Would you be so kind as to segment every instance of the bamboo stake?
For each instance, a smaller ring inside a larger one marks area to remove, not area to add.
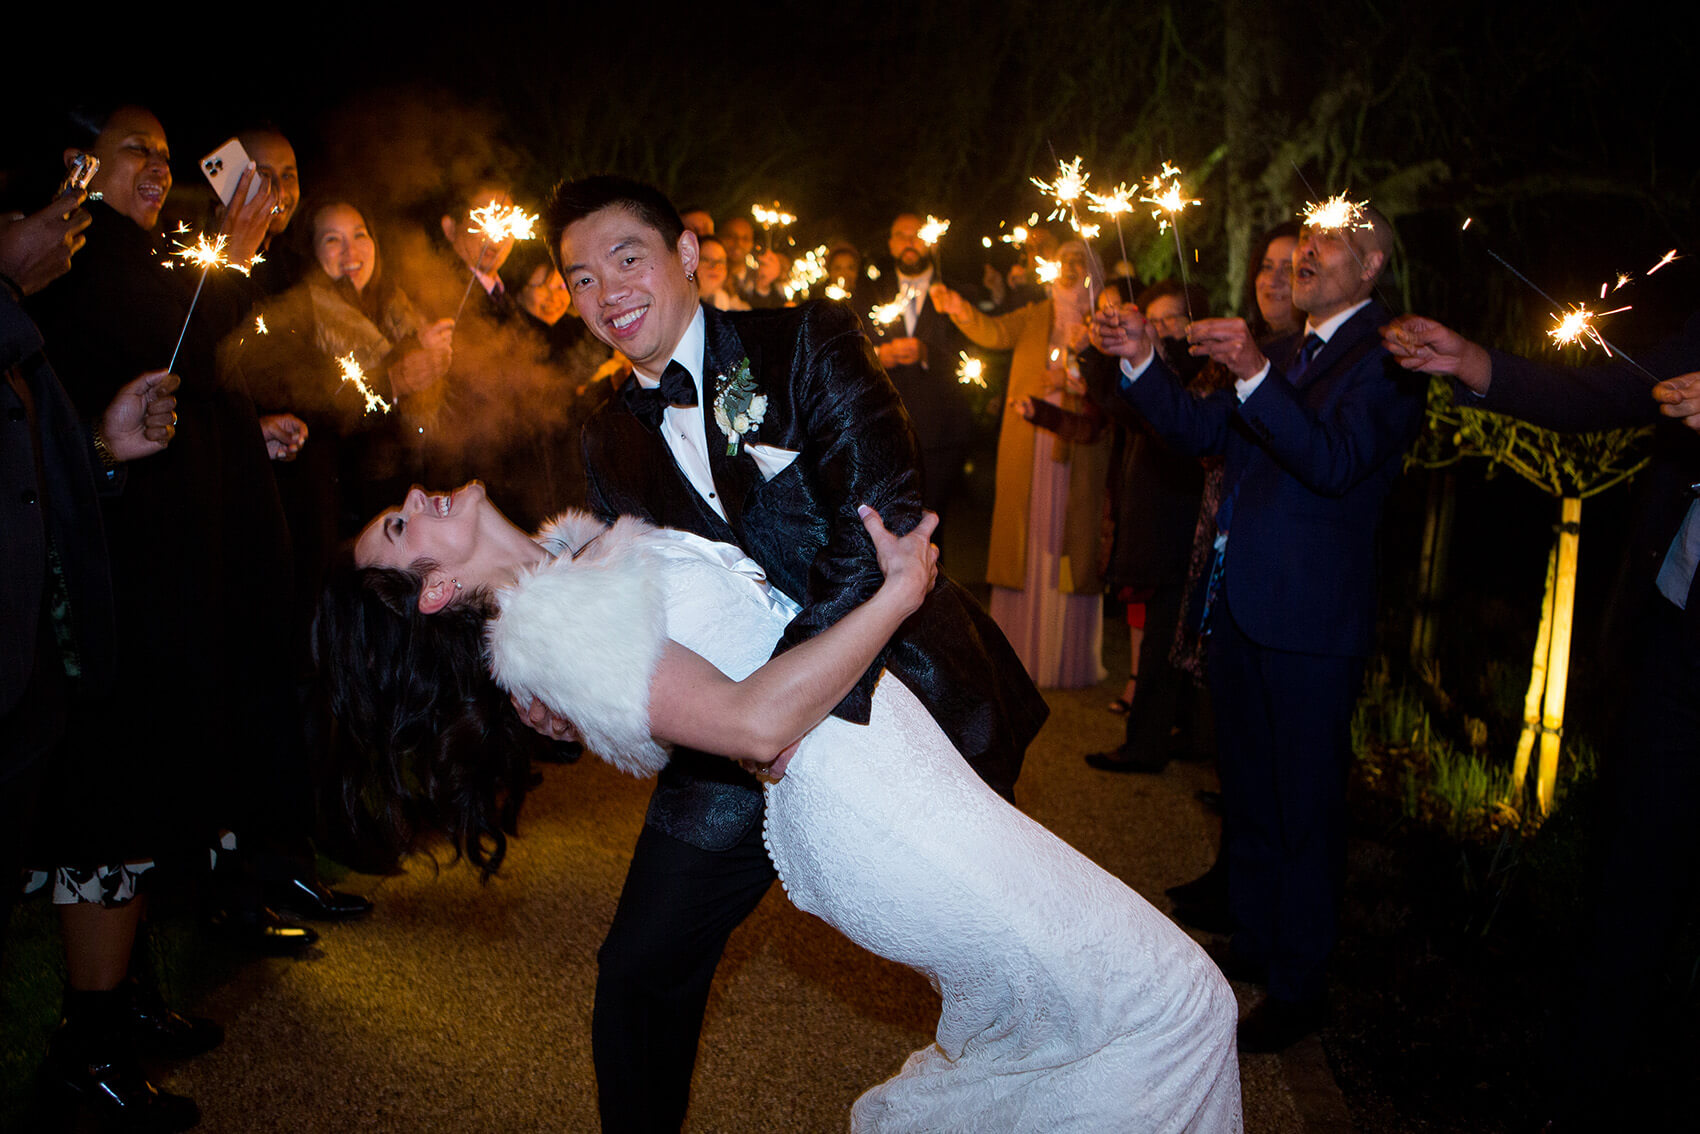
[[[1562,501],[1560,531],[1556,550],[1557,566],[1547,684],[1542,724],[1537,799],[1543,816],[1550,812],[1554,797],[1567,687],[1568,665],[1574,618],[1574,607],[1579,546],[1581,498],[1567,495]]]
[[[1521,806],[1529,763],[1541,722],[1540,710],[1546,685],[1548,659],[1552,632],[1558,547],[1556,541],[1548,557],[1543,594],[1542,610],[1533,657],[1530,681],[1524,704],[1524,726],[1520,734],[1511,776],[1512,799]]]

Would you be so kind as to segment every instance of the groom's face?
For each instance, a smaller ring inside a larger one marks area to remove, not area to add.
[[[618,205],[610,205],[570,225],[563,232],[559,251],[564,277],[576,307],[593,336],[628,357],[638,372],[650,378],[659,378],[698,308],[698,290],[690,276],[697,268],[698,247],[695,235],[686,230],[674,246],[635,214]]]

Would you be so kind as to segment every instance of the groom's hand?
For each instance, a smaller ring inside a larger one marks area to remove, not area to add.
[[[579,734],[570,720],[554,715],[541,700],[534,698],[527,703],[516,694],[510,698],[515,710],[527,726],[539,734],[556,741],[580,741]]]

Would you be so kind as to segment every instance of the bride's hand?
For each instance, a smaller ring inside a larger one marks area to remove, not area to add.
[[[798,740],[789,745],[770,761],[761,761],[749,759],[739,761],[740,765],[758,779],[767,782],[776,782],[782,778],[791,759],[802,742]]]
[[[918,609],[936,581],[939,550],[929,540],[938,523],[938,514],[927,510],[912,531],[901,537],[891,534],[877,511],[864,504],[857,510],[874,545],[878,564],[885,577],[884,589],[904,598],[909,613]]]

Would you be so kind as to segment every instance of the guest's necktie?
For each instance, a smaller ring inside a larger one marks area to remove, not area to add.
[[[666,409],[670,406],[693,406],[699,403],[695,383],[688,370],[678,360],[670,361],[663,373],[658,388],[644,388],[634,380],[626,384],[623,393],[627,406],[636,417],[652,430],[658,430]]]

